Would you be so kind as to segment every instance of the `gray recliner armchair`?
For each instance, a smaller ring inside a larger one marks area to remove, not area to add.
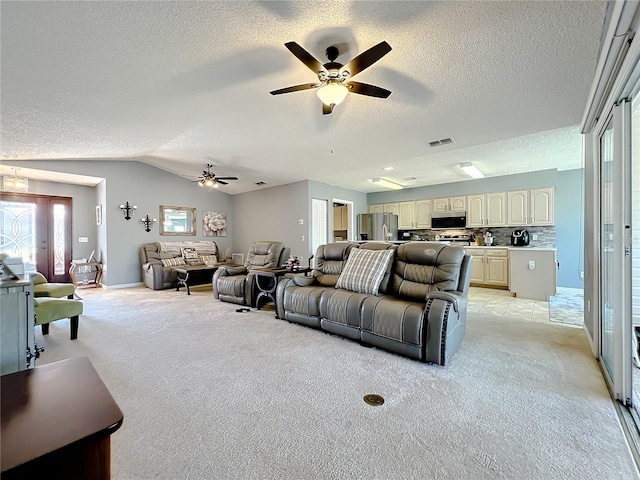
[[[251,271],[257,269],[268,269],[282,266],[290,256],[290,249],[281,242],[271,241],[259,241],[252,244],[248,252],[244,266],[221,266],[215,273],[212,280],[214,298],[227,302],[243,305],[255,306],[256,291],[255,276]]]

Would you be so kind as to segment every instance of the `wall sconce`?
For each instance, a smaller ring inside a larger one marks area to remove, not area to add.
[[[130,204],[128,201],[124,203],[126,204],[121,204],[119,207],[123,213],[126,220],[130,220],[134,214],[137,209],[137,206]]]
[[[144,218],[139,221],[144,225],[145,229],[146,232],[150,232],[152,227],[157,221],[158,220],[154,218],[150,218],[148,214],[144,217]]]

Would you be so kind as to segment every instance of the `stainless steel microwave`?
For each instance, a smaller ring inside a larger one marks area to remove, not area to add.
[[[431,229],[462,229],[466,228],[466,211],[450,211],[448,212],[435,212],[432,214],[431,225]]]

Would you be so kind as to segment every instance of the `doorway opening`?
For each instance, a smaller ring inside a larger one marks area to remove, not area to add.
[[[353,202],[337,199],[333,199],[333,241],[349,241],[354,239],[353,230]]]

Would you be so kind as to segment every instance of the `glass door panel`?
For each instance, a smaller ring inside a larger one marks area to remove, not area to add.
[[[600,208],[601,216],[601,237],[600,242],[601,256],[601,346],[603,363],[611,379],[615,378],[615,346],[613,328],[614,319],[613,314],[613,299],[615,298],[612,281],[613,273],[613,250],[614,246],[613,237],[613,134],[613,120],[610,120],[604,132],[600,138],[600,160],[601,202]]]

